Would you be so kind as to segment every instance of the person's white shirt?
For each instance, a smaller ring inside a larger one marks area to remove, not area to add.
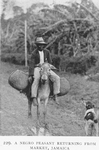
[[[40,59],[40,64],[43,64],[44,62],[44,52],[43,51],[39,51]]]

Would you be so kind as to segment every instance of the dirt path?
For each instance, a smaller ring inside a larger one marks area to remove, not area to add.
[[[69,80],[71,85],[71,89],[69,93],[65,96],[64,97],[60,97],[60,105],[58,106],[54,103],[51,100],[48,105],[48,115],[47,119],[49,126],[50,133],[54,136],[83,136],[85,135],[84,130],[84,122],[83,118],[84,112],[84,107],[80,101],[81,100],[79,100],[81,96],[85,96],[85,98],[90,97],[88,98],[92,97],[94,102],[99,106],[99,94],[98,96],[99,91],[99,87],[98,83],[87,81],[87,84],[86,82],[82,77],[75,75],[71,75],[73,76],[67,76]],[[11,87],[8,83],[8,78],[10,74],[11,73],[17,69],[25,70],[22,66],[17,66],[2,62],[1,67],[0,74],[1,84],[0,82],[1,88],[0,87],[1,97],[1,106],[0,110],[1,116],[1,135],[33,135],[33,134],[30,129],[34,126],[35,126],[36,120],[36,107],[33,106],[32,111],[32,118],[28,118],[27,114],[28,110],[27,99],[25,95],[21,94],[16,90]],[[63,75],[61,76],[66,76],[66,75],[61,74]]]

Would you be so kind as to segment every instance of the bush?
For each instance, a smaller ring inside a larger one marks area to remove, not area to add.
[[[77,73],[82,75],[86,74],[87,71],[91,68],[97,64],[98,64],[97,66],[99,67],[99,63],[95,63],[98,62],[97,59],[97,57],[92,55],[89,55],[77,57],[68,58],[70,57],[60,57],[56,55],[52,55],[52,64],[58,69],[60,69],[60,71],[64,71],[72,73],[77,74]],[[1,56],[1,60],[5,62],[8,62],[13,63],[19,65],[25,65],[25,62],[24,53],[3,53]],[[28,57],[28,61],[30,57],[30,56],[29,54]]]
[[[76,74],[78,73],[82,75],[86,74],[86,73],[90,67],[91,68],[93,66],[95,66],[97,59],[97,57],[95,56],[90,55],[88,56],[89,55],[85,56],[75,57],[64,59],[66,60],[61,60],[61,62],[60,67],[62,71],[64,71]]]
[[[1,56],[1,60],[5,62],[7,62],[19,65],[25,65],[25,58],[23,53],[3,53]],[[29,60],[29,55],[28,58]]]
[[[58,69],[59,69],[60,61],[60,57],[56,55],[52,55],[51,58],[52,56],[52,64]]]
[[[3,53],[1,57],[1,60],[5,62],[8,62],[19,65],[24,65],[25,64],[25,60],[24,53]],[[52,63],[58,70],[59,68],[60,60],[59,56],[56,55],[52,55]],[[29,59],[31,55],[28,55],[28,61]]]

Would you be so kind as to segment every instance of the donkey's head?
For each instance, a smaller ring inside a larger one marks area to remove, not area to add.
[[[49,79],[49,75],[50,76],[51,69],[56,69],[54,66],[48,63],[43,63],[40,67],[40,71],[41,81],[44,85]]]

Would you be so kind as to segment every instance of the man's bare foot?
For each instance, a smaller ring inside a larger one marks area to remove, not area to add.
[[[55,96],[54,94],[54,99],[57,105],[58,104],[59,106],[59,101],[56,94]]]

